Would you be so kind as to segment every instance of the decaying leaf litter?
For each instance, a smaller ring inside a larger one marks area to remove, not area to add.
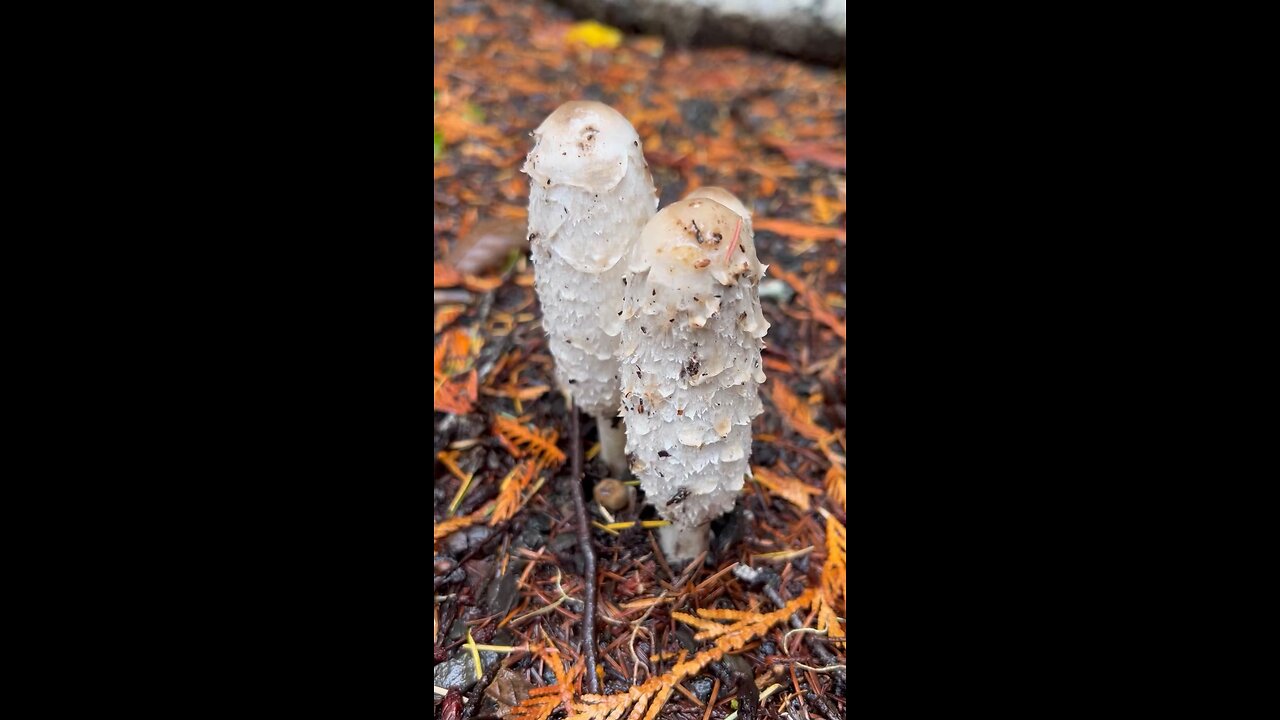
[[[542,3],[438,2],[435,6],[435,519],[433,632],[436,687],[461,689],[468,697],[437,697],[436,716],[547,718],[558,712],[576,718],[654,718],[844,717],[845,552],[844,87],[842,73],[739,49],[674,49],[657,38],[621,34],[580,22]],[[612,512],[590,498],[591,490],[605,475],[591,423],[583,423],[587,504],[600,592],[595,598],[598,694],[586,690],[581,628],[586,598],[577,525],[567,481],[571,464],[570,422],[555,384],[524,242],[528,185],[519,169],[530,147],[529,132],[568,99],[596,99],[618,109],[638,130],[664,207],[699,187],[718,184],[734,192],[754,211],[758,255],[770,267],[760,293],[770,327],[765,341],[764,415],[753,424],[755,481],[746,483],[737,511],[719,520],[709,557],[688,567],[669,567],[652,538],[653,512],[637,499]]]

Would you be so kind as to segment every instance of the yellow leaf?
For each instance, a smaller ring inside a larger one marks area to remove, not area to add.
[[[601,48],[610,49],[618,47],[621,43],[622,33],[617,29],[591,20],[575,23],[565,37],[567,43],[580,43],[592,48]]]

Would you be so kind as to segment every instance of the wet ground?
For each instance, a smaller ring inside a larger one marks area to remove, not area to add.
[[[476,679],[466,631],[478,645],[513,646],[550,642],[565,654],[566,666],[580,658],[583,563],[566,481],[569,432],[563,397],[556,391],[524,243],[528,182],[518,170],[531,144],[529,134],[555,107],[570,99],[595,99],[616,107],[638,129],[663,207],[699,186],[720,185],[737,194],[754,213],[757,252],[769,269],[760,291],[764,313],[772,326],[766,339],[764,413],[753,425],[755,482],[748,482],[737,512],[721,520],[711,556],[698,568],[666,568],[648,530],[592,531],[601,581],[597,643],[603,693],[615,693],[669,671],[685,629],[671,614],[715,607],[765,613],[776,609],[762,588],[724,571],[735,564],[767,571],[782,601],[819,588],[832,568],[829,522],[845,522],[845,86],[842,72],[741,49],[678,50],[656,37],[621,35],[583,25],[552,4],[480,2],[435,3],[435,307],[434,520],[461,526],[434,543],[436,686],[466,688]],[[762,692],[779,685],[760,705],[760,715],[844,717],[843,682],[829,660],[845,661],[843,642],[823,641],[819,652],[793,634],[784,648],[784,622],[759,634],[736,656]],[[725,720],[738,700],[721,661],[682,682],[658,715]],[[481,651],[484,668],[506,658],[511,663],[490,679],[490,695],[480,712],[503,716],[533,688],[558,682],[542,657]],[[595,455],[594,423],[583,421],[587,499],[605,469]],[[511,517],[489,526],[504,481],[519,489]],[[611,516],[615,521],[649,519],[653,514],[639,503]],[[724,681],[708,714],[706,706],[718,678]],[[807,627],[815,627],[815,613],[800,613]],[[592,521],[607,520],[590,501]],[[537,471],[521,478],[522,461]]]

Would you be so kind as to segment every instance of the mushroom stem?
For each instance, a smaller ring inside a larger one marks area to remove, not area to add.
[[[625,447],[626,443],[625,427],[617,417],[596,416],[599,439],[601,445],[600,456],[609,468],[613,477],[624,480],[629,479],[631,475],[628,466]]]
[[[679,562],[689,561],[708,551],[710,542],[710,523],[699,526],[689,526],[682,523],[674,523],[657,529],[659,544],[664,554],[669,558]]]

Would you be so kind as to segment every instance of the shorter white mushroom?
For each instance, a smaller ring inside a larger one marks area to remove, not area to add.
[[[757,259],[748,219],[715,200],[694,197],[664,208],[647,224],[628,261],[630,273],[624,298],[621,367],[622,408],[632,469],[648,499],[671,525],[659,530],[663,551],[674,561],[689,561],[708,548],[710,521],[732,508],[747,475],[752,440],[750,422],[763,411],[757,387],[765,378],[761,365],[762,340],[768,329],[759,304],[757,286],[766,269]]]

